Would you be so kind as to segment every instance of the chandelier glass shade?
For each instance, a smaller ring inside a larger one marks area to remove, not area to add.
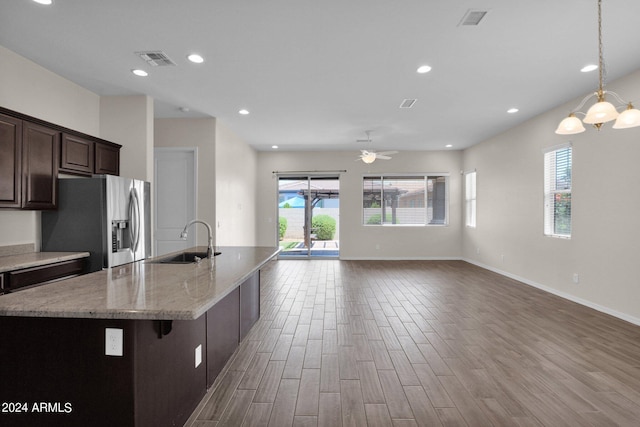
[[[614,129],[625,129],[638,126],[640,125],[640,110],[633,108],[633,104],[629,103],[626,110],[621,113],[618,117],[615,124],[613,126]]]
[[[582,121],[576,117],[574,113],[571,113],[568,117],[562,120],[555,132],[562,135],[571,134],[575,134],[580,133],[585,131]]]
[[[615,129],[625,129],[640,126],[640,110],[635,109],[631,102],[623,101],[619,95],[611,91],[605,91],[603,88],[604,62],[603,57],[602,34],[602,22],[601,4],[602,0],[598,0],[598,26],[599,48],[599,88],[597,92],[590,94],[582,100],[579,106],[574,109],[566,118],[561,121],[555,132],[556,134],[567,135],[580,133],[586,131],[582,123],[591,124],[599,130],[603,124],[615,120],[613,127]],[[626,110],[619,114],[616,106],[606,100],[606,95],[610,95],[617,100],[621,107],[626,106]],[[597,97],[597,102],[590,107],[586,113],[579,111],[585,104],[593,96]],[[582,121],[575,114],[585,115]]]

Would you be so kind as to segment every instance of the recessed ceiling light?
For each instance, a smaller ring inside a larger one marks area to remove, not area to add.
[[[204,62],[204,58],[201,55],[193,53],[193,54],[188,55],[187,58],[191,62],[199,64]]]
[[[421,74],[428,73],[432,69],[430,66],[426,65],[421,65],[416,71]]]
[[[580,71],[584,73],[593,71],[597,69],[598,69],[598,65],[592,64],[591,64],[583,67]]]
[[[278,149],[279,148],[278,145],[274,145],[270,148],[274,149]]]
[[[509,108],[511,109],[507,110],[507,113],[512,114],[516,113],[520,110],[517,108]]]
[[[245,109],[242,109],[238,111],[239,114],[244,115],[248,115],[249,113],[249,111]]]
[[[146,71],[139,69],[134,69],[130,71],[137,76],[144,77],[148,76],[148,74]]]
[[[32,0],[35,2],[44,5],[50,5],[52,4],[52,0]]]
[[[449,148],[453,147],[453,145],[452,144],[448,144],[444,147]]]

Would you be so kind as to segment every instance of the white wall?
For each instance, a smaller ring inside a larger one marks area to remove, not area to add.
[[[370,165],[354,161],[358,152],[259,152],[258,157],[258,245],[277,245],[277,181],[272,171],[323,171],[348,170],[340,177],[340,259],[454,259],[462,257],[461,244],[462,238],[461,215],[461,185],[462,153],[458,151],[430,151],[426,152],[400,152],[388,161],[377,161]],[[371,173],[450,173],[449,190],[449,226],[406,227],[375,227],[362,225],[362,176]]]
[[[99,120],[100,100],[99,96],[45,69],[5,48],[0,45],[0,106],[95,136],[99,136]],[[39,212],[1,209],[0,214],[0,246],[28,243],[35,243],[38,250],[40,246]]]
[[[205,118],[195,119],[182,118],[178,119],[156,119],[154,125],[155,147],[198,147],[197,172],[197,218],[207,222],[214,228],[216,214],[215,209],[215,147],[216,119],[212,118]],[[197,245],[207,245],[207,240],[206,228],[202,227],[196,227],[197,233]]]
[[[463,255],[470,261],[640,324],[640,228],[637,223],[640,207],[640,174],[637,169],[640,152],[640,128],[614,131],[609,123],[599,132],[592,128],[581,134],[570,136],[559,136],[554,133],[556,125],[581,100],[577,99],[471,148],[464,151],[464,170],[477,169],[477,229],[465,229],[463,236]],[[573,142],[573,167],[572,236],[570,240],[543,236],[543,149],[566,142]],[[612,83],[606,87],[637,103],[640,99],[640,71]],[[573,273],[579,274],[579,284],[572,283]]]
[[[143,180],[153,183],[153,155],[154,137],[153,102],[152,98],[142,95],[134,96],[114,96],[100,97],[100,136],[104,139],[122,145],[120,153],[120,176]]]
[[[99,122],[100,100],[99,96],[65,79],[1,46],[0,47],[0,106],[94,136],[100,136]]]
[[[218,120],[216,126],[215,180],[216,232],[216,244],[220,246],[252,246],[256,244],[257,183],[258,179],[257,170],[257,153],[229,129]]]

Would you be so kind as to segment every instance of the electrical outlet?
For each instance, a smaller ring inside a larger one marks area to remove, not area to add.
[[[476,249],[476,253],[479,254],[480,254],[480,249],[478,246]]]
[[[574,284],[578,284],[580,280],[579,279],[579,275],[578,273],[574,273],[572,279]]]
[[[123,356],[123,329],[113,328],[105,328],[105,354],[109,356]]]
[[[202,360],[202,346],[200,343],[195,349],[195,368],[196,368],[201,364]]]

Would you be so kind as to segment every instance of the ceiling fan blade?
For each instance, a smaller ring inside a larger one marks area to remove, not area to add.
[[[356,142],[361,143],[369,143],[373,141],[369,139],[368,139],[357,139]]]
[[[397,151],[382,151],[384,152],[379,152],[376,154],[381,155],[388,155],[400,153]]]
[[[393,158],[384,155],[380,155],[379,153],[377,154],[376,155],[376,159],[388,160]]]

